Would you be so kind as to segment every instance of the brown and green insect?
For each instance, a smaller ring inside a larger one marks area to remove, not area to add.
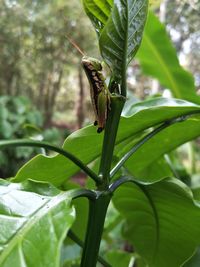
[[[110,99],[111,95],[105,82],[105,79],[102,73],[102,65],[100,61],[94,58],[88,57],[84,55],[84,54],[78,46],[68,37],[67,37],[70,42],[83,56],[82,61],[82,65],[88,79],[90,86],[90,92],[91,100],[93,108],[95,115],[95,121],[93,125],[98,126],[97,132],[100,133],[105,127],[107,117],[108,113],[108,109],[110,108]]]
[[[108,111],[110,107],[110,97],[111,95],[109,91],[105,82],[105,79],[102,73],[102,66],[100,61],[94,58],[84,56],[82,59],[82,65],[87,77],[90,84],[90,91],[91,99],[95,115],[95,119],[94,126],[98,125],[97,133],[98,132],[99,133],[104,129],[107,117]]]

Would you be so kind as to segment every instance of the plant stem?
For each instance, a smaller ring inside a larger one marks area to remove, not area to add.
[[[30,147],[41,147],[49,150],[54,151],[62,155],[73,162],[73,163],[79,167],[89,176],[95,181],[97,185],[101,184],[102,182],[100,178],[89,168],[80,160],[77,157],[63,149],[56,146],[51,145],[45,142],[38,141],[34,141],[27,139],[23,139],[19,140],[11,140],[7,141],[1,140],[0,143],[0,150],[1,148],[10,147],[15,147],[19,146]]]
[[[91,190],[82,188],[78,189],[74,189],[70,190],[70,193],[71,197],[73,200],[81,197],[85,197],[89,200],[96,200],[97,196],[97,195],[96,191]]]
[[[133,181],[135,180],[130,176],[122,176],[122,177],[112,183],[109,188],[109,191],[113,194],[117,188],[121,186],[123,184],[129,182],[137,183],[137,181]]]
[[[68,235],[68,237],[72,240],[82,248],[84,247],[84,242],[78,238],[78,237],[73,231],[69,230]],[[111,265],[107,262],[100,256],[98,256],[98,262],[100,263],[105,267],[111,267]]]
[[[99,171],[99,177],[101,177],[102,181],[102,185],[101,185],[97,188],[100,190],[105,190],[109,187],[110,176],[109,176],[112,160],[115,143],[118,127],[121,113],[125,102],[125,98],[121,96],[112,96],[111,99],[111,110],[108,115],[108,118],[106,124],[104,138],[101,156],[101,159]]]
[[[86,234],[81,262],[81,267],[95,267],[98,260],[98,256],[100,244],[102,236],[103,229],[108,206],[110,202],[111,196],[111,194],[107,192],[100,192],[99,195],[96,200],[90,200],[89,203],[89,215]]]

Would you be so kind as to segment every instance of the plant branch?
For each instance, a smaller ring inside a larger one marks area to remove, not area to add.
[[[53,145],[51,145],[45,142],[28,140],[24,139],[20,139],[22,140],[11,140],[7,141],[1,140],[0,143],[0,149],[7,147],[16,147],[20,146],[29,147],[41,147],[49,150],[54,151],[62,155],[66,158],[70,160],[76,165],[82,169],[85,173],[93,179],[96,183],[98,185],[102,183],[101,179],[89,168],[80,160],[75,156],[69,152],[68,152],[63,149]]]
[[[120,160],[111,171],[110,174],[111,179],[117,172],[131,156],[143,145],[149,140],[157,134],[166,128],[176,123],[180,122],[185,121],[187,117],[185,116],[181,116],[183,117],[176,118],[169,121],[167,121],[158,127],[148,134],[133,146]]]
[[[84,248],[84,242],[77,237],[79,236],[75,235],[75,233],[73,231],[69,230],[68,235],[68,237],[72,240],[82,248]],[[105,267],[111,267],[111,265],[107,262],[100,256],[98,256],[98,261]]]
[[[123,184],[127,182],[134,182],[132,183],[136,182],[137,183],[137,181],[135,181],[132,177],[126,176],[124,176],[120,178],[112,183],[109,187],[109,191],[112,193],[114,193],[115,190]]]
[[[119,95],[120,96],[112,96],[111,99],[111,109],[108,115],[108,119],[107,119],[104,137],[103,145],[102,149],[100,166],[99,171],[99,177],[101,177],[103,184],[97,189],[101,190],[105,190],[108,188],[110,179],[110,171],[112,160],[115,143],[118,127],[121,113],[125,102],[125,98]]]
[[[82,188],[78,189],[74,189],[70,190],[71,197],[73,200],[81,197],[85,197],[89,200],[94,200],[96,199],[98,195],[96,191]]]
[[[100,244],[102,238],[102,234],[106,215],[108,206],[110,202],[111,196],[110,192],[98,192],[98,197],[94,200],[90,200],[89,203],[89,215],[88,219],[86,235],[84,245],[81,262],[81,267],[92,267],[96,266],[96,262],[97,262]]]

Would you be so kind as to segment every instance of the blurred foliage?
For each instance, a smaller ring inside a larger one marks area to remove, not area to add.
[[[181,66],[192,73],[194,75],[196,91],[199,95],[200,83],[200,71],[199,67],[200,55],[199,51],[200,41],[200,23],[199,18],[200,2],[197,0],[189,1],[174,0],[176,1],[166,0],[161,0],[160,5],[152,5],[152,8],[156,14],[166,26],[166,29],[161,23],[160,30],[167,31],[166,38],[169,34],[176,49],[177,55],[180,61]],[[163,78],[160,86],[155,79],[148,78],[142,74],[140,67],[137,61],[132,63],[132,68],[129,69],[129,87],[138,97],[143,99],[148,96],[165,94],[166,96],[170,96],[166,89],[170,89],[169,83],[163,83]],[[169,48],[170,40],[166,44],[166,40],[159,40],[159,35],[156,38],[152,37],[154,47],[158,47],[160,49],[166,45]],[[160,62],[156,69],[150,71],[159,72],[160,68]],[[149,28],[147,33],[154,32],[153,28]],[[150,57],[154,58],[156,56],[153,52]],[[167,59],[168,53],[162,55]],[[190,101],[194,98],[192,93]],[[151,63],[156,65],[157,61]],[[170,68],[173,73],[174,69]],[[156,79],[159,78],[153,75]],[[174,52],[176,51],[173,47]],[[153,22],[151,26],[153,27]]]
[[[92,119],[89,97],[88,84],[84,76],[81,76],[80,59],[82,57],[70,43],[66,36],[70,38],[89,56],[99,57],[95,35],[90,22],[85,15],[79,0],[70,1],[58,0],[48,1],[2,0],[0,7],[0,63],[0,93],[11,95],[23,95],[28,96],[44,115],[45,126],[52,125],[52,121],[62,125],[66,128],[76,129]],[[194,0],[190,2],[177,0],[173,1],[166,0],[162,1],[158,0],[150,0],[151,7],[161,16],[164,8],[164,21],[176,47],[179,55],[184,59],[185,66],[194,73],[197,90],[200,84],[199,67],[200,54],[198,49],[200,41],[200,25],[198,17],[199,15],[199,1]],[[159,86],[159,90],[155,91],[153,80],[143,76],[136,61],[129,69],[128,79],[130,88],[136,96],[143,99],[145,96],[154,94],[155,92],[161,94],[165,87]],[[83,94],[80,93],[81,83],[83,88]],[[81,104],[82,119],[79,110]],[[82,96],[83,102],[79,101]],[[80,119],[81,122],[77,124]]]
[[[0,93],[10,95],[25,95],[32,99],[32,100],[43,113],[45,117],[46,126],[50,124],[55,110],[69,112],[72,116],[76,115],[68,110],[75,110],[77,98],[78,74],[77,64],[81,57],[69,42],[66,36],[72,38],[84,51],[93,53],[95,32],[90,31],[90,23],[84,14],[79,1],[70,1],[56,0],[48,2],[46,1],[26,1],[20,0],[16,1],[8,0],[2,0],[0,8]],[[81,31],[79,30],[81,25]]]
[[[42,118],[41,113],[32,107],[30,101],[23,97],[2,96],[0,99],[0,139],[13,139],[22,138],[26,136],[26,128],[22,128],[26,124],[37,125],[38,127],[42,127]],[[33,156],[34,148],[22,148],[12,149],[10,148],[0,152],[0,177],[8,177],[15,174],[16,170],[29,158]]]
[[[200,6],[200,1],[198,0],[185,1],[179,0],[172,1],[168,0],[165,0],[166,10],[165,20],[165,24],[166,24],[173,41],[175,44],[176,48],[181,60],[181,63],[185,65],[194,75],[196,83],[197,89],[200,89],[200,67],[199,63],[200,59],[200,53],[199,49],[200,43],[200,22],[199,18]],[[176,10],[176,12],[173,11]]]
[[[200,97],[197,96],[194,84],[194,79],[192,75],[183,69],[179,62],[175,49],[169,38],[165,28],[163,24],[159,20],[153,13],[154,12],[149,12],[149,14],[144,33],[143,38],[142,44],[137,55],[144,73],[151,76],[155,78],[159,81],[162,86],[164,86],[170,90],[173,97],[178,98],[184,99],[198,104],[200,103]]]
[[[62,142],[61,133],[64,138],[70,133],[71,129],[76,129],[77,103],[80,98],[79,95],[80,71],[79,64],[81,56],[67,39],[67,36],[74,40],[85,52],[96,53],[94,39],[95,41],[95,33],[88,30],[91,26],[84,13],[79,1],[72,1],[54,0],[49,2],[45,1],[2,0],[0,7],[0,91],[1,98],[0,109],[0,139],[6,139],[21,138],[29,135],[30,127],[23,128],[27,123],[37,127],[43,127],[48,128],[40,133],[45,140],[55,143]],[[1,157],[0,162],[1,170],[0,177],[6,177],[13,175],[16,171],[33,153],[32,148],[19,148],[1,152]],[[8,161],[12,167],[7,167]],[[88,103],[84,111],[88,110]],[[32,103],[37,109],[31,107]],[[81,32],[79,29],[81,24]]]
[[[41,129],[43,125],[43,119],[42,115],[31,103],[26,97],[0,96],[0,139],[17,139],[26,138],[43,139],[52,143],[58,144],[59,140],[61,141],[61,134],[56,128],[52,128],[45,130],[42,133]],[[11,148],[0,151],[0,177],[4,178],[9,177],[15,174],[18,169],[30,158],[37,153],[41,152],[40,150],[28,147],[20,147],[18,148]]]

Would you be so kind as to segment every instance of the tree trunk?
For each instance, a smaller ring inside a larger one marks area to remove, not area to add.
[[[47,127],[51,126],[52,122],[52,119],[55,105],[56,101],[56,98],[59,92],[62,79],[63,73],[63,69],[61,68],[58,73],[58,78],[56,81],[52,82],[52,76],[55,74],[51,74],[48,80],[49,80],[47,89],[47,93],[45,97],[45,127]]]
[[[42,110],[44,108],[45,96],[45,90],[47,82],[47,73],[43,72],[41,75],[41,76],[38,88],[37,89],[37,102],[36,104],[39,110]]]
[[[84,88],[83,81],[82,68],[80,67],[78,71],[79,85],[79,93],[77,103],[76,109],[77,121],[77,127],[78,129],[82,128],[85,117],[84,114]]]

